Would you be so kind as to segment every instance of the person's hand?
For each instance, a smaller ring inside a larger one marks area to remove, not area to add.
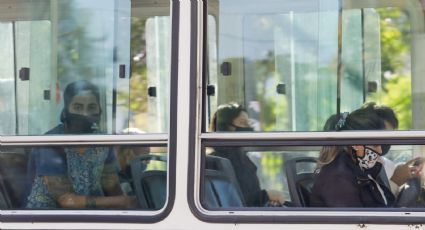
[[[411,171],[413,176],[420,176],[422,174],[422,170],[424,165],[424,161],[425,159],[423,158],[418,157],[418,158],[413,159],[415,160],[411,166]]]
[[[138,208],[138,202],[136,196],[123,196],[124,200],[125,200],[124,203],[126,208]]]
[[[284,198],[283,193],[275,190],[267,190],[267,194],[269,199],[269,203],[273,206],[281,206],[283,204],[284,200]]]
[[[66,208],[84,208],[86,205],[86,197],[84,196],[79,196],[72,193],[66,193],[58,198],[58,202],[61,207]]]
[[[405,183],[410,179],[412,178],[420,175],[423,167],[423,163],[417,164],[414,163],[418,162],[422,162],[422,158],[417,157],[403,164],[397,166],[391,178],[391,180],[399,186],[403,185]]]

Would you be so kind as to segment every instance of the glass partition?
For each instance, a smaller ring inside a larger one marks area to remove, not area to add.
[[[0,126],[1,135],[84,134],[91,133],[114,134],[125,133],[124,129],[137,128],[142,133],[165,133],[168,129],[168,99],[170,55],[170,3],[166,1],[134,1],[102,0],[30,1],[19,0],[14,2],[0,1],[0,12],[11,10],[0,17],[0,33],[4,41],[0,47],[2,51],[0,71],[1,111],[1,119],[11,121]],[[82,99],[85,103],[78,102],[86,111],[71,111],[74,104],[74,97],[86,94]],[[73,119],[90,127],[85,130],[70,128]],[[98,108],[90,113],[86,108],[90,106],[89,97],[94,97],[93,104]],[[58,125],[63,127],[57,130]]]
[[[425,150],[424,145],[402,145],[360,144],[356,143],[336,146],[257,146],[250,144],[237,146],[236,145],[217,144],[207,145],[203,150],[203,168],[201,180],[201,202],[204,207],[210,210],[246,210],[250,208],[284,209],[298,207],[311,208],[373,208],[392,207],[425,208],[423,166]],[[374,159],[364,163],[372,154]]]
[[[419,65],[424,57],[413,50],[422,49],[424,28],[422,7],[417,1],[407,1],[406,4],[395,1],[358,2],[347,0],[342,1],[328,0],[300,1],[295,2],[266,0],[259,5],[257,1],[222,0],[220,1],[208,1],[208,30],[207,37],[208,47],[207,64],[205,70],[206,81],[205,90],[206,97],[205,122],[207,127],[211,125],[215,112],[223,105],[236,102],[245,109],[250,120],[250,126],[256,131],[270,132],[279,131],[323,131],[326,120],[332,115],[356,110],[368,103],[373,103],[391,108],[395,113],[399,121],[398,130],[421,130],[425,128],[421,114],[424,102],[422,87],[413,82],[423,82]],[[211,129],[208,131],[233,131],[228,129]]]
[[[155,145],[110,145],[108,146],[47,146],[25,147],[0,147],[0,173],[1,177],[0,184],[0,205],[2,210],[33,209],[39,210],[50,209],[80,209],[103,210],[107,209],[154,210],[162,209],[167,199],[167,146]]]

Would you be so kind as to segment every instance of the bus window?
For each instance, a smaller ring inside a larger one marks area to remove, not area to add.
[[[168,165],[169,161],[168,144],[171,35],[170,1],[93,0],[35,1],[18,0],[13,2],[0,0],[0,36],[2,40],[0,47],[0,120],[4,121],[0,127],[1,142],[0,157],[0,191],[0,209],[5,210],[33,209],[38,214],[38,210],[63,209],[112,210],[104,215],[114,215],[121,210],[146,210],[150,219],[159,213],[150,211],[164,209],[169,193]],[[65,216],[69,215],[66,211],[59,215]]]
[[[113,146],[40,146],[30,148],[14,147],[2,147],[0,156],[1,172],[1,194],[0,205],[3,210],[20,209],[121,209],[144,210],[157,210],[163,207],[167,198],[166,187],[167,180],[166,175],[167,155],[165,146],[141,145],[117,145]]]
[[[254,0],[250,1],[208,1],[208,30],[207,34],[208,50],[206,73],[206,102],[205,121],[208,126],[214,113],[221,104],[236,102],[245,107],[257,131],[271,132],[282,131],[321,131],[327,118],[333,114],[353,111],[368,101],[386,105],[395,110],[400,121],[399,130],[423,129],[419,113],[423,100],[413,94],[414,85],[412,79],[420,80],[420,73],[412,60],[421,57],[413,52],[412,46],[420,46],[420,41],[413,39],[418,36],[413,28],[417,28],[415,18],[423,17],[423,13],[407,5],[402,7],[394,1],[383,3],[371,3],[358,6],[349,1],[305,1],[294,3],[267,1],[258,6],[258,2]],[[418,114],[415,118],[412,114]]]
[[[385,207],[382,197],[364,197],[364,203],[360,202],[360,198],[352,194],[358,194],[356,180],[364,176],[366,180],[375,181],[383,191],[387,192],[387,207],[400,207],[423,208],[425,204],[423,194],[423,184],[422,171],[424,155],[424,146],[416,145],[392,145],[389,151],[378,158],[374,167],[379,170],[367,174],[354,167],[359,167],[346,150],[359,144],[347,144],[346,146],[208,146],[204,151],[204,161],[201,194],[201,202],[205,208],[212,210],[221,209],[231,210],[236,208],[247,207],[289,208],[294,207],[377,207]],[[331,154],[335,149],[339,152],[330,160],[325,156]],[[402,169],[406,164],[409,174],[406,178],[403,174]],[[324,186],[329,186],[342,192],[323,189]],[[382,147],[378,144],[366,145],[366,148],[376,146]],[[368,179],[367,175],[373,175],[374,179]],[[340,187],[343,183],[349,187],[346,188]],[[363,186],[365,191],[369,191],[367,186]],[[352,163],[352,167],[343,165]],[[354,193],[348,188],[355,189]],[[348,193],[354,197],[347,197]]]
[[[316,222],[309,217],[317,215],[302,210],[321,211],[319,219],[331,223],[338,219],[333,211],[342,209],[341,215],[354,222],[351,214],[366,217],[364,208],[369,208],[372,218],[379,217],[377,213],[395,207],[424,208],[422,170],[424,154],[422,139],[424,126],[423,111],[423,69],[419,63],[423,63],[424,14],[423,5],[416,1],[345,1],[326,0],[289,2],[272,0],[260,1],[221,0],[209,1],[202,19],[206,21],[202,32],[207,41],[202,41],[203,69],[202,119],[197,124],[205,124],[199,128],[199,145],[193,156],[200,171],[195,173],[194,180],[199,180],[199,186],[194,186],[194,204],[205,221],[216,221],[218,215],[230,222],[235,219],[243,222],[262,221],[268,217],[270,221],[294,221],[294,215],[305,221]],[[357,191],[357,182],[364,187]]]
[[[2,135],[43,135],[60,123],[64,124],[69,104],[64,93],[67,87],[73,83],[84,80],[96,86],[98,93],[96,100],[100,109],[96,119],[96,133],[117,134],[127,128],[137,128],[147,133],[165,133],[168,129],[168,101],[170,50],[170,32],[169,3],[163,1],[152,4],[142,1],[124,1],[108,0],[101,3],[101,8],[98,1],[41,1],[30,3],[26,1],[4,2],[0,7],[17,9],[10,14],[0,16],[0,32],[4,42],[1,46],[2,53],[0,59],[4,63],[0,69],[1,108],[0,119],[12,121],[2,125],[0,129]],[[149,7],[156,10],[146,14]]]

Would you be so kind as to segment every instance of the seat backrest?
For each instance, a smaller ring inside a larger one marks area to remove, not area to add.
[[[423,189],[421,185],[421,179],[417,177],[410,179],[402,186],[402,187],[399,193],[395,202],[395,206],[398,207],[406,207],[410,208],[415,207],[423,207],[423,205],[420,201],[420,196]]]
[[[153,210],[157,210],[163,207],[165,203],[166,199],[167,185],[167,172],[162,170],[153,170],[145,171],[146,167],[145,162],[153,160],[166,162],[168,158],[164,156],[152,155],[142,155],[132,161],[131,166],[131,173],[132,177],[133,185],[138,202],[141,209]]]
[[[205,166],[204,174],[203,187],[202,191],[203,197],[202,201],[204,205],[208,208],[229,207],[242,207],[245,203],[243,199],[243,196],[238,183],[231,163],[228,159],[220,157],[208,155],[205,159]]]
[[[166,200],[167,176],[166,171],[154,170],[150,170],[152,171],[147,171],[142,173],[141,179],[141,183],[143,195],[146,203],[146,209],[153,210],[158,210],[162,208],[165,204]]]
[[[287,178],[288,186],[292,205],[298,207],[303,207],[310,206],[310,197],[312,189],[314,182],[314,170],[316,167],[317,159],[313,157],[300,157],[286,160],[284,165]],[[302,165],[303,167],[299,167]]]
[[[27,173],[27,168],[28,154],[24,152],[18,150],[12,149],[4,149],[0,155],[0,190],[1,196],[0,203],[2,209],[21,208],[23,206],[25,198],[28,180]]]

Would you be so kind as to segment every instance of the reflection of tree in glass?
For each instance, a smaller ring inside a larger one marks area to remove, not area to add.
[[[264,152],[263,154],[262,152],[261,164],[260,179],[261,177],[262,184],[264,187],[269,189],[284,190],[284,185],[282,180],[283,179],[278,176],[282,174],[282,167],[284,159],[284,156],[281,154],[273,152]]]
[[[58,1],[58,7],[60,11],[60,14],[58,22],[58,42],[57,53],[58,57],[57,61],[58,81],[63,85],[76,80],[80,77],[89,80],[93,77],[96,77],[92,67],[95,60],[92,47],[94,42],[87,34],[86,26],[90,20],[89,15],[79,11],[76,8],[75,1]]]
[[[128,96],[127,94],[119,95],[120,99],[124,96],[124,100],[129,104],[125,105],[130,109],[130,114],[137,117],[134,120],[134,116],[131,121],[138,124],[130,124],[130,126],[139,127],[147,127],[143,124],[139,124],[148,120],[137,115],[141,115],[147,111],[147,77],[146,54],[146,44],[145,31],[146,19],[132,18],[131,23],[131,50],[130,48],[131,66],[130,91],[129,100],[125,100]]]
[[[411,49],[410,45],[411,41],[411,29],[407,14],[403,13],[400,9],[392,8],[385,9],[377,9],[380,16],[381,39],[382,81],[382,87],[383,91],[373,96],[372,100],[389,106],[395,111],[399,120],[399,129],[404,130],[412,128],[411,87],[411,70],[410,59]]]
[[[255,73],[251,75],[256,78],[251,80],[251,82],[255,82],[256,100],[259,101],[260,109],[259,120],[263,131],[273,131],[277,129],[282,130],[287,130],[288,126],[288,116],[283,116],[284,113],[278,111],[287,111],[286,96],[284,100],[279,99],[283,96],[276,95],[276,86],[280,78],[277,73],[275,68],[275,59],[274,52],[269,51],[265,59],[256,60],[253,64]],[[277,123],[285,124],[284,127],[277,127]]]
[[[396,75],[387,81],[383,92],[377,94],[375,101],[379,101],[379,102],[392,108],[396,114],[399,121],[399,130],[409,130],[412,126],[412,111],[411,107],[412,99],[411,84],[411,80],[410,76]]]
[[[406,65],[406,58],[409,54],[410,49],[411,33],[410,23],[406,14],[396,8],[388,8],[384,9],[377,9],[380,16],[381,40],[381,48],[382,70],[383,74],[390,72],[390,73],[395,74],[405,71],[405,68],[410,65]],[[385,77],[382,78],[385,80]]]

